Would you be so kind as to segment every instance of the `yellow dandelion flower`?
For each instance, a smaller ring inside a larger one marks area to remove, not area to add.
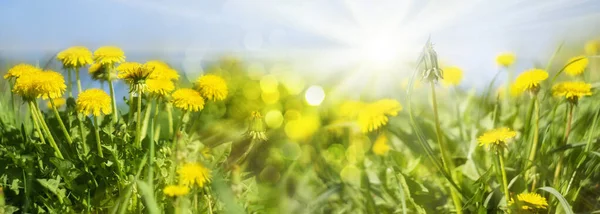
[[[398,101],[391,99],[383,99],[367,105],[358,113],[357,121],[361,129],[364,133],[374,131],[383,126],[387,124],[388,120],[388,116],[396,116],[398,112],[402,110],[402,107]]]
[[[155,68],[153,72],[150,76],[151,79],[159,79],[178,80],[179,76],[176,70],[173,69],[165,63],[161,61],[156,60],[152,60],[145,63],[145,65]]]
[[[584,49],[586,54],[589,55],[597,55],[600,49],[600,40],[591,40],[586,43]]]
[[[178,176],[179,174],[180,184],[187,186],[192,186],[196,184],[201,188],[210,181],[210,170],[206,168],[202,165],[198,163],[186,163],[177,170]]]
[[[41,71],[42,70],[30,64],[26,64],[22,63],[23,64],[18,64],[9,69],[7,73],[4,75],[4,79],[8,79],[13,78],[15,79],[26,73],[37,71]]]
[[[66,104],[66,99],[62,98],[55,98],[57,99],[53,99],[54,104],[58,110],[59,107],[60,108]],[[49,108],[53,108],[52,104],[53,103],[48,101],[47,103],[47,107]]]
[[[516,79],[513,86],[511,87],[516,87],[513,89],[519,92],[517,93],[521,93],[527,91],[537,92],[539,89],[540,83],[548,78],[548,74],[545,70],[539,69],[530,69],[520,74]]]
[[[516,58],[515,54],[513,53],[507,52],[499,54],[496,58],[496,63],[501,66],[505,67],[509,67],[510,66],[515,62]]]
[[[102,114],[108,115],[108,114],[112,113],[111,102],[111,98],[107,93],[100,89],[88,89],[79,94],[76,103],[77,111],[86,115],[92,114],[95,116],[99,116]]]
[[[228,90],[227,85],[224,79],[219,76],[208,74],[201,77],[197,79],[196,84],[196,88],[201,94],[205,98],[209,100],[217,101],[218,100],[225,100],[228,94]]]
[[[508,128],[496,128],[498,129],[491,130],[486,132],[478,138],[478,140],[480,144],[480,146],[502,146],[500,147],[506,146],[507,142],[516,136],[516,132],[512,131]]]
[[[443,69],[444,74],[444,78],[442,80],[442,84],[446,86],[452,86],[459,85],[463,78],[463,70],[458,67],[448,67]]]
[[[548,205],[547,200],[543,197],[536,193],[522,193],[516,196],[518,200],[522,205],[520,208],[524,210],[529,210],[546,209]]]
[[[200,93],[192,89],[189,89],[185,88],[183,89],[179,89],[175,91],[172,95],[172,101],[174,106],[181,109],[186,110],[193,111],[193,112],[201,110],[204,108],[204,99],[200,94]]]
[[[168,94],[174,90],[175,86],[173,82],[167,79],[149,79],[147,80],[146,81],[147,89],[149,93],[160,96],[164,96]]]
[[[16,94],[22,97],[27,100],[29,100],[34,99],[38,97],[37,88],[39,80],[39,76],[43,73],[41,70],[37,69],[38,70],[33,70],[26,72],[21,73],[17,79],[16,80],[12,91]]]
[[[124,62],[126,57],[125,56],[124,52],[119,48],[114,46],[104,46],[99,48],[94,52],[93,57],[95,62],[105,65],[112,65],[112,64]]]
[[[185,195],[189,193],[189,189],[187,186],[177,185],[169,185],[165,187],[163,191],[165,195],[172,197],[181,196]]]
[[[569,60],[564,70],[568,75],[572,76],[576,76],[582,74],[588,66],[589,62],[588,58],[584,56],[578,56],[570,59]]]
[[[591,88],[591,84],[590,84],[583,82],[564,82],[554,85],[552,91],[554,96],[563,96],[568,100],[573,102],[577,102],[581,97],[586,96],[592,95]]]
[[[96,80],[105,81],[103,80],[113,79],[115,75],[113,70],[112,74],[107,74],[108,70],[106,65],[103,65],[99,63],[94,63],[88,68],[88,72],[92,79]]]
[[[36,92],[38,97],[42,97],[44,99],[53,98],[57,98],[61,97],[66,90],[66,86],[64,78],[60,73],[49,70],[44,72],[40,72],[37,77],[37,81]]]
[[[118,78],[123,79],[130,87],[130,91],[141,92],[145,91],[147,87],[146,81],[153,72],[154,68],[149,66],[134,62],[126,62],[121,64],[117,68],[118,74]]]
[[[382,156],[387,155],[388,151],[390,150],[390,146],[388,144],[388,139],[385,134],[380,134],[376,140],[375,141],[372,147],[372,151],[377,155]]]
[[[58,60],[62,62],[63,66],[66,68],[78,68],[91,64],[93,61],[92,56],[92,52],[87,48],[83,46],[74,46],[62,51],[58,53],[57,58]]]

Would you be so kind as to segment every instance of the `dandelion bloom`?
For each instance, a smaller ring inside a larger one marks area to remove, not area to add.
[[[145,63],[148,66],[154,68],[154,70],[152,74],[151,74],[149,78],[152,79],[161,79],[174,80],[178,80],[179,78],[178,72],[171,68],[165,63],[161,61],[156,60],[152,60]]]
[[[57,98],[61,97],[66,90],[66,86],[64,78],[60,73],[54,71],[48,70],[49,71],[39,72],[37,79],[36,93],[44,99],[53,98]]]
[[[381,134],[375,141],[372,147],[372,151],[377,155],[382,156],[386,155],[390,149],[390,147],[388,144],[388,138],[383,134]]]
[[[536,193],[522,193],[516,196],[521,205],[520,209],[525,210],[531,210],[546,209],[548,205],[547,200],[543,197]]]
[[[397,116],[398,112],[402,110],[402,107],[398,101],[391,99],[383,99],[367,105],[358,113],[357,121],[361,129],[364,133],[374,131],[383,126],[387,124],[388,120],[388,116]]]
[[[111,98],[107,93],[100,89],[88,89],[79,94],[76,101],[77,111],[86,115],[92,114],[95,116],[99,116],[102,114],[108,115],[108,114],[112,113],[111,102]]]
[[[188,111],[198,111],[203,109],[204,107],[204,99],[200,94],[200,93],[192,89],[177,89],[172,95],[172,101],[174,106],[181,109]]]
[[[459,85],[463,78],[463,71],[458,67],[448,67],[443,69],[444,74],[444,78],[442,79],[442,83],[446,86],[452,86]]]
[[[186,195],[187,194],[189,193],[189,189],[187,186],[177,185],[167,185],[169,186],[165,187],[163,191],[165,195],[173,197]]]
[[[592,95],[591,88],[591,84],[590,84],[583,82],[563,82],[558,84],[557,84],[552,88],[552,92],[554,96],[564,96],[567,100],[577,102],[580,97]]]
[[[92,53],[90,50],[83,46],[74,46],[62,51],[58,53],[57,58],[58,60],[62,62],[63,66],[66,68],[78,68],[91,64],[93,61],[92,57]]]
[[[497,64],[504,67],[508,67],[512,65],[515,62],[516,58],[515,54],[513,53],[505,52],[507,53],[502,53],[497,56],[496,59]]]
[[[586,43],[584,49],[587,55],[597,55],[600,49],[600,40],[593,40]]]
[[[539,69],[530,69],[520,74],[516,79],[513,86],[516,91],[516,92],[521,93],[527,91],[537,92],[539,88],[541,82],[547,79],[548,78],[548,74],[545,70]]]
[[[210,181],[210,170],[198,163],[186,163],[177,170],[178,176],[179,174],[180,184],[187,186],[192,186],[196,184],[198,187],[202,188],[206,183]]]
[[[112,65],[112,64],[124,62],[126,57],[125,56],[124,52],[119,48],[114,46],[104,46],[99,48],[94,52],[93,57],[95,61],[96,62],[105,65]]]
[[[147,79],[146,82],[147,89],[149,93],[154,94],[160,96],[164,96],[168,94],[174,90],[175,86],[173,82],[167,79]]]
[[[508,140],[510,140],[516,136],[516,132],[512,131],[508,128],[496,128],[498,129],[491,130],[486,132],[478,138],[478,140],[480,144],[480,146],[506,146]]]
[[[154,68],[149,66],[134,62],[126,62],[121,64],[117,68],[118,72],[118,78],[123,79],[130,87],[130,91],[142,92],[147,88],[146,81],[153,72]]]
[[[9,69],[7,73],[4,75],[4,79],[8,79],[13,78],[15,79],[26,73],[32,72],[35,71],[40,71],[42,70],[30,64],[26,64],[22,63],[23,64],[18,64]]]
[[[589,62],[588,58],[584,56],[578,56],[570,59],[569,60],[564,70],[568,75],[572,76],[576,76],[582,74],[588,66]]]
[[[43,72],[37,68],[36,70],[29,70],[31,71],[21,73],[16,80],[12,90],[14,93],[22,97],[27,100],[31,100],[36,98],[40,95],[37,93],[37,89],[39,77]]]
[[[218,76],[209,74],[199,77],[196,82],[196,87],[203,97],[209,100],[214,100],[212,101],[220,100],[224,100],[228,94],[228,90],[227,85],[224,79]]]
[[[113,74],[108,74],[107,71],[106,66],[99,63],[94,63],[89,67],[88,72],[92,78],[92,79],[97,80],[101,80],[101,81],[110,79],[108,78],[110,77],[108,76]]]
[[[55,98],[57,99],[53,99],[54,107],[55,105],[57,109],[60,108],[66,104],[66,99],[62,98]],[[47,107],[49,108],[53,108],[52,102],[47,102]]]

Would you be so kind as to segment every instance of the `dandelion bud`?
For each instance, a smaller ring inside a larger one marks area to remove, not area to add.
[[[249,127],[247,133],[246,131],[246,135],[250,136],[251,139],[264,141],[268,139],[267,138],[265,131],[265,125],[262,119],[262,115],[258,112],[254,111],[251,115],[249,122]]]

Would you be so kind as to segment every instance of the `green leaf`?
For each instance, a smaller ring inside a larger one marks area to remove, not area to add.
[[[19,190],[20,185],[19,187],[20,180],[18,179],[14,179],[11,184],[10,189],[14,191],[16,195],[19,195],[20,191]]]
[[[153,190],[148,183],[145,182],[140,180],[137,180],[137,185],[141,193],[143,199],[145,203],[145,207],[147,208],[147,213],[153,214],[156,213],[160,213],[159,210],[158,205],[154,197],[153,196]]]
[[[575,212],[573,212],[571,207],[567,201],[563,196],[563,195],[558,192],[558,191],[551,187],[541,187],[540,190],[543,190],[550,193],[556,197],[558,199],[566,214],[572,214]]]
[[[63,201],[66,195],[66,190],[61,188],[59,188],[60,182],[60,177],[57,179],[37,179],[38,182],[45,188],[56,196],[58,197],[59,201]]]

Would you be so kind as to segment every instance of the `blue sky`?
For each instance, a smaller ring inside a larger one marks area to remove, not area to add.
[[[496,70],[493,60],[497,52],[508,51],[516,52],[520,59],[520,68],[532,67],[537,62],[546,60],[560,40],[573,47],[581,47],[584,41],[600,36],[600,1],[590,0],[543,0],[533,1],[511,0],[500,1],[466,0],[445,1],[397,0],[365,1],[317,0],[235,0],[219,1],[197,0],[32,0],[28,1],[4,0],[0,2],[0,56],[18,57],[22,54],[45,54],[52,53],[73,45],[84,45],[93,49],[103,45],[118,45],[128,53],[144,53],[154,57],[161,57],[181,62],[182,66],[196,63],[196,59],[214,58],[226,53],[233,53],[251,58],[275,58],[306,66],[305,70],[317,71],[324,70],[335,71],[362,65],[372,68],[384,64],[405,63],[415,59],[426,38],[430,35],[444,63],[461,66],[472,80],[488,79]]]

